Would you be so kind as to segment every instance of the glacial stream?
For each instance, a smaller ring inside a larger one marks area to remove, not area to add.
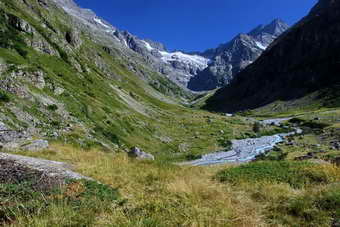
[[[185,165],[198,166],[215,165],[219,164],[232,163],[243,163],[248,162],[255,159],[259,155],[264,153],[272,149],[279,143],[283,142],[286,138],[288,136],[302,133],[302,130],[296,127],[293,132],[280,134],[269,136],[265,136],[258,138],[251,138],[239,140],[232,140],[232,149],[229,151],[225,151],[213,153],[205,155],[200,159],[184,163]],[[289,118],[282,119],[275,119],[265,120],[260,123],[264,124],[271,124],[278,125],[284,121],[289,120]]]

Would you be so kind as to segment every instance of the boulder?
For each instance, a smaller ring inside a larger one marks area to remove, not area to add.
[[[82,44],[82,40],[81,40],[79,32],[75,31],[67,31],[65,35],[65,38],[68,43],[74,47],[77,48]]]
[[[142,151],[141,150],[141,149],[137,147],[133,147],[128,153],[129,157],[138,159],[143,160],[153,160],[155,159],[154,156],[148,153],[146,153]]]
[[[39,151],[45,149],[46,149],[50,146],[49,145],[48,141],[44,140],[36,140],[34,141],[33,141],[29,144],[22,146],[21,148],[28,151]]]
[[[329,144],[331,144],[333,150],[340,150],[340,142],[336,141],[333,141]]]

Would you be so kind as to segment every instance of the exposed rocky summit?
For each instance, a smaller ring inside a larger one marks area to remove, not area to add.
[[[340,49],[340,2],[331,0],[321,0],[312,10],[309,15],[304,18],[291,29],[277,39],[257,61],[238,74],[233,82],[228,86],[218,91],[208,102],[207,108],[215,110],[220,110],[228,112],[260,107],[279,100],[284,101],[297,99],[315,91],[327,88],[335,91],[339,91],[338,85],[340,81],[339,73]]]
[[[201,55],[211,59],[209,66],[205,69],[197,74],[197,76],[192,77],[188,85],[189,89],[198,91],[205,90],[211,90],[229,84],[235,75],[252,63],[263,53],[276,38],[288,29],[288,25],[281,20],[277,19],[267,25],[261,25],[250,32],[246,34],[239,34],[231,41],[221,45],[217,48],[208,50],[201,54]]]

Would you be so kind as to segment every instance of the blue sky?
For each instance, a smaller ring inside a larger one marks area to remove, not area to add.
[[[260,24],[267,24],[276,18],[280,18],[292,25],[308,13],[317,0],[75,0],[82,7],[89,8],[96,12],[98,16],[103,18],[115,26],[122,30],[128,30],[129,32],[142,38],[147,38],[164,43],[170,50],[178,49],[186,51],[200,51],[218,46],[219,44],[227,42],[239,33],[248,31]]]

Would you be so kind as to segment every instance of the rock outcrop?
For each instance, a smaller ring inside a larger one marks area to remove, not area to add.
[[[4,153],[0,153],[0,183],[10,183],[8,182],[18,183],[26,181],[33,181],[39,184],[34,186],[38,189],[51,189],[67,182],[65,181],[71,179],[78,180],[84,179],[87,180],[93,180],[90,178],[77,173],[70,170],[71,166],[65,163],[34,158],[24,156],[8,154]]]

